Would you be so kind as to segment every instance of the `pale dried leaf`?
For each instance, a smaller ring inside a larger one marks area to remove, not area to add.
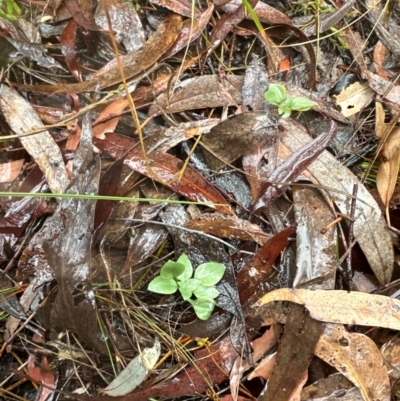
[[[389,376],[396,379],[400,379],[400,338],[394,338],[394,339],[384,344],[381,348],[381,353],[388,371]]]
[[[374,93],[367,83],[355,82],[347,87],[338,95],[333,97],[336,99],[336,105],[340,107],[341,113],[346,117],[348,117],[358,113],[358,112],[366,107],[373,99]]]
[[[24,163],[24,162],[25,161],[23,159],[12,161],[0,165],[0,181],[1,183],[5,183],[14,181],[15,178],[17,178],[21,170]]]
[[[20,141],[26,150],[36,162],[46,178],[50,188],[53,193],[63,193],[69,182],[65,166],[61,152],[59,148],[48,131],[45,131],[38,134],[27,136],[21,136]],[[21,135],[35,128],[40,128],[44,126],[29,102],[12,89],[3,84],[0,87],[0,109],[10,127],[17,135]]]
[[[380,157],[381,163],[379,166],[376,179],[377,187],[379,193],[383,203],[387,207],[392,199],[398,178],[400,159],[400,127],[394,127],[393,129],[384,143],[380,152]]]
[[[329,291],[321,290],[311,290],[282,288],[271,292],[262,297],[258,302],[252,306],[256,308],[274,301],[287,301],[296,303],[305,306],[314,319],[325,322],[337,323],[366,326],[375,326],[387,328],[395,330],[400,330],[400,300],[379,295],[356,292],[350,292],[339,290],[333,290]]]
[[[360,391],[365,401],[390,401],[390,386],[388,374],[383,362],[381,354],[375,343],[368,337],[360,333],[348,333],[342,325],[327,325],[315,349],[315,355],[334,367],[356,385]]]
[[[108,395],[116,397],[119,396],[124,395],[134,390],[137,386],[141,384],[146,377],[149,371],[154,367],[158,360],[161,352],[161,345],[158,339],[156,339],[152,348],[146,348],[141,351],[139,355],[134,358],[127,366],[102,392]]]

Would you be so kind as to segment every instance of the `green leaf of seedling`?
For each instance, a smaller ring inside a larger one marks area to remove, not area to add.
[[[198,298],[201,298],[206,297],[214,299],[218,297],[220,293],[215,287],[206,287],[202,285],[200,285],[197,289],[193,291],[194,295]]]
[[[311,109],[315,104],[314,102],[307,98],[303,97],[294,97],[292,98],[288,98],[289,101],[289,99],[291,100],[290,109],[293,111],[307,111]]]
[[[200,280],[196,278],[192,278],[188,280],[187,281],[178,283],[178,284],[180,287],[184,286],[192,291],[196,290],[201,284],[201,280]]]
[[[270,84],[268,89],[264,94],[264,96],[267,102],[274,105],[278,105],[282,102],[283,102],[286,96],[286,91],[285,87],[279,84]]]
[[[183,299],[186,301],[190,300],[190,297],[191,299],[193,293],[192,290],[191,290],[184,285],[185,283],[184,281],[180,287],[179,286],[179,291],[181,294]]]
[[[212,312],[213,312],[215,305],[215,301],[211,298],[203,297],[205,298],[201,298],[194,300],[189,300],[189,301],[192,305],[198,318],[202,320],[206,320],[210,317]]]
[[[175,280],[171,278],[166,278],[159,276],[157,276],[150,282],[148,286],[148,290],[156,293],[163,294],[172,294],[176,292],[178,288],[178,286]]]
[[[160,277],[167,279],[177,278],[184,273],[185,269],[185,265],[181,263],[173,261],[167,261],[162,267],[160,271]]]
[[[291,110],[289,109],[284,108],[280,107],[279,106],[278,111],[279,115],[281,115],[281,118],[286,118],[290,117],[291,113]]]
[[[192,277],[193,273],[193,268],[191,263],[189,259],[186,254],[183,254],[178,258],[177,263],[181,263],[184,267],[184,271],[179,275],[175,276],[177,278],[181,281],[186,281]]]
[[[220,281],[223,276],[225,271],[225,267],[223,264],[215,262],[208,262],[198,266],[195,272],[194,277],[201,280],[201,284],[207,287],[213,286]]]

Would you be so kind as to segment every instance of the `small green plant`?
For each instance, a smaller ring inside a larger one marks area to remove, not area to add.
[[[278,107],[278,112],[283,118],[287,118],[291,115],[292,111],[306,111],[310,110],[315,103],[308,99],[304,97],[287,97],[287,95],[285,87],[279,84],[270,84],[268,90],[263,94],[267,102]]]
[[[160,294],[172,294],[179,290],[184,300],[189,302],[193,307],[198,318],[202,320],[206,320],[210,317],[215,305],[214,299],[218,297],[219,291],[214,287],[223,277],[225,270],[225,266],[219,263],[213,262],[209,262],[199,265],[193,275],[193,268],[186,254],[182,254],[177,261],[169,261],[164,264],[160,271],[160,275],[154,278],[148,285],[148,290]],[[192,299],[193,295],[197,298]]]
[[[17,19],[17,18],[21,16],[21,10],[17,3],[13,0],[0,0],[0,17],[13,21]]]

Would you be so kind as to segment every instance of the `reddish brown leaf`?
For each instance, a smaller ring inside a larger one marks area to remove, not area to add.
[[[93,11],[94,6],[91,0],[64,0],[64,3],[71,14],[76,23],[86,29],[91,30],[96,30],[96,31],[100,29],[96,24],[94,20],[94,16]]]
[[[193,201],[200,202],[214,202],[216,210],[231,215],[235,214],[224,198],[216,188],[210,183],[196,170],[187,165],[181,180],[178,182],[180,171],[183,166],[183,162],[170,154],[164,153],[153,153],[147,156],[152,172],[150,172],[142,155],[138,151],[136,155],[130,154],[125,164],[133,170],[137,171],[146,176],[154,179],[169,187],[169,188]]]
[[[7,163],[5,163],[0,165],[0,182],[3,183],[11,182],[18,177],[24,163],[23,159],[19,160],[11,161]]]
[[[75,45],[77,24],[74,20],[70,20],[69,22],[62,32],[60,41],[61,43],[61,51],[65,58],[65,61],[67,65],[69,70],[72,74],[78,81],[82,81],[80,69],[77,61],[74,47]]]
[[[218,213],[211,213],[209,214],[204,214],[198,217],[191,219],[186,225],[187,228],[201,231],[223,238],[238,238],[247,241],[254,241],[262,245],[271,236],[261,230],[259,226],[252,224],[247,220],[243,220],[234,216],[228,216]]]
[[[275,261],[275,260],[288,244],[288,239],[295,231],[297,227],[291,226],[280,232],[267,240],[254,257],[247,263],[247,267],[239,271],[237,275],[237,285],[242,305],[251,298],[256,300],[260,295],[257,290],[259,288],[260,284],[264,282]]]
[[[44,384],[39,391],[39,396],[35,398],[38,401],[46,401],[54,391],[52,388],[55,384],[56,381],[55,376],[49,367],[46,356],[42,356],[41,366],[35,366],[35,356],[31,354],[28,358],[28,372],[29,376],[33,378],[36,382]]]
[[[128,99],[124,97],[125,98],[118,98],[109,104],[100,114],[96,119],[94,123],[93,134],[94,138],[105,139],[105,134],[113,132],[118,124],[121,116],[120,114],[124,109],[128,107],[129,103]],[[97,125],[96,123],[103,120],[107,120]]]

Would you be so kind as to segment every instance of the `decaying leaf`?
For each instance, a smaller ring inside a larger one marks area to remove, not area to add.
[[[30,136],[21,136],[20,140],[26,150],[38,165],[45,176],[49,186],[53,193],[63,193],[69,182],[61,151],[47,130],[43,132]],[[35,128],[43,127],[43,125],[30,103],[12,89],[3,84],[0,87],[0,110],[11,128],[17,135],[21,135]]]
[[[349,117],[357,113],[368,105],[373,99],[374,93],[367,83],[356,82],[346,87],[338,96],[334,96],[336,105],[340,107],[341,112],[345,117]]]
[[[325,151],[307,168],[314,183],[324,186],[340,211],[346,215],[350,215],[351,198],[355,184],[359,184],[355,215],[354,234],[370,265],[380,283],[388,283],[392,277],[394,255],[390,235],[386,227],[386,223],[379,207],[375,200],[365,187],[359,183],[358,178],[338,161],[329,153],[329,152]],[[286,129],[280,135],[281,143],[292,152],[296,151],[302,146],[310,141],[311,137],[306,133],[303,127],[288,120],[281,120],[280,124]]]
[[[341,325],[328,324],[319,340],[315,350],[315,355],[334,367],[352,382],[360,391],[363,397],[364,401],[373,401],[378,400],[385,401],[389,401],[391,398],[390,386],[388,373],[379,350],[373,340],[361,333],[350,333]]]
[[[329,291],[321,290],[310,290],[282,288],[271,292],[262,297],[254,306],[255,308],[260,307],[274,301],[287,301],[300,304],[307,308],[312,318],[325,322],[348,324],[355,324],[363,326],[375,326],[387,328],[394,330],[400,330],[400,300],[379,295],[357,292],[350,292],[339,290],[333,290]]]
[[[158,339],[156,339],[152,348],[144,348],[127,366],[102,392],[113,397],[124,395],[132,391],[143,382],[149,372],[155,365],[160,357],[161,349],[161,345]]]

